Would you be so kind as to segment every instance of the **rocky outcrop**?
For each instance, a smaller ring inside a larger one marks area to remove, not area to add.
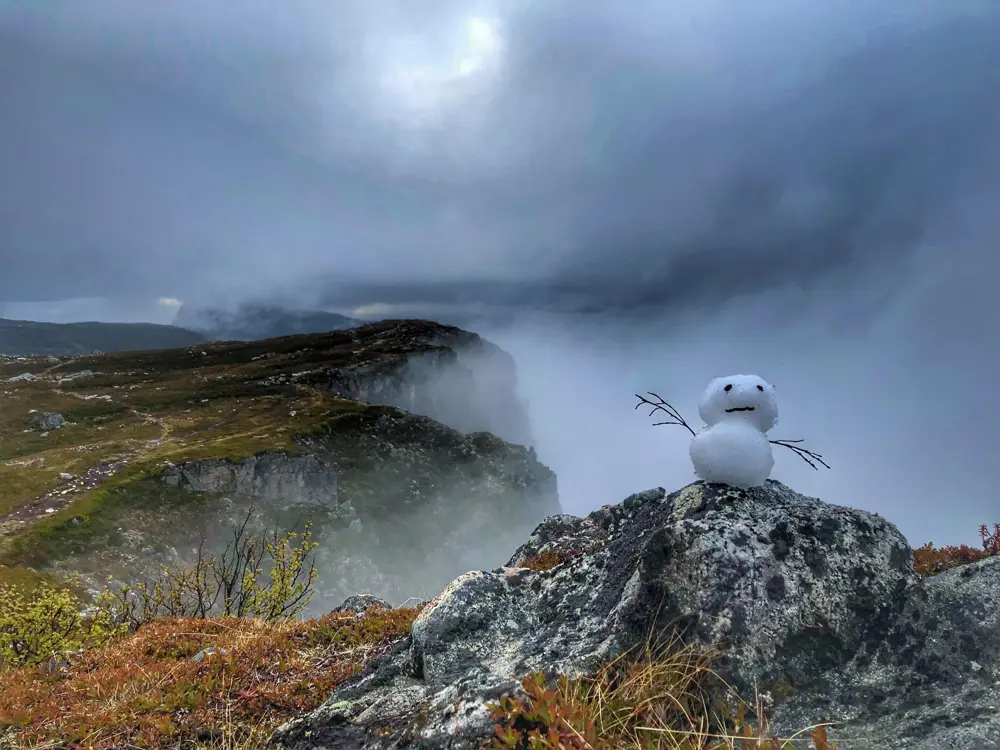
[[[243,343],[230,341],[199,348],[198,359],[185,363],[211,367],[221,361],[236,360],[253,365],[241,376],[261,376],[259,382],[266,387],[298,383],[319,388],[373,404],[393,406],[437,420],[462,432],[490,432],[515,444],[532,445],[532,435],[526,405],[518,396],[516,369],[512,356],[474,333],[426,320],[385,320],[373,323],[330,326],[324,333],[289,336]]]
[[[779,705],[774,715],[780,730],[812,723],[819,716],[839,724],[830,736],[849,738],[851,748],[904,748],[908,750],[989,750],[1000,747],[1000,608],[1000,558],[989,558],[926,579],[909,591],[905,605],[886,636],[858,653],[843,669],[827,671],[805,689],[797,691],[786,703]]]
[[[164,472],[163,479],[169,484],[193,491],[252,496],[270,504],[286,501],[293,497],[294,502],[334,509],[338,503],[337,472],[310,455],[298,456],[279,451],[269,451],[240,460],[214,460],[194,461],[170,467]]]
[[[429,602],[395,651],[337,690],[322,707],[279,728],[270,740],[274,748],[478,749],[494,729],[485,702],[521,692],[513,676],[539,670],[572,675],[586,673],[644,639],[647,632],[681,632],[687,640],[713,645],[725,654],[717,671],[750,702],[756,689],[772,704],[772,730],[783,737],[820,722],[834,722],[828,736],[837,746],[859,750],[990,750],[1000,746],[1000,558],[987,559],[919,581],[913,573],[911,548],[893,525],[875,514],[819,502],[772,481],[747,491],[698,482],[668,496],[661,488],[644,492],[580,518],[560,514],[546,519],[502,568],[461,575]],[[521,567],[541,555],[559,563],[541,572]]]
[[[525,405],[518,395],[515,363],[508,353],[477,335],[458,328],[425,321],[384,321],[351,330],[359,361],[313,371],[301,380],[348,397],[371,403],[389,405],[432,418],[463,432],[489,432],[515,444],[528,445],[532,443],[530,423]],[[364,356],[365,349],[387,350],[393,353],[373,358]]]
[[[279,729],[272,744],[285,748],[475,748],[493,731],[484,702],[520,689],[511,676],[541,670],[572,675],[589,672],[655,633],[680,632],[686,639],[717,646],[725,653],[717,672],[745,696],[778,684],[805,692],[817,682],[888,643],[917,588],[909,544],[893,525],[873,513],[823,503],[772,481],[749,491],[698,482],[668,496],[662,488],[644,492],[582,518],[560,515],[545,520],[503,568],[460,575],[426,606],[397,651],[339,690],[317,711]],[[540,552],[566,561],[549,570],[537,571],[520,566]],[[811,715],[806,724],[826,718]]]

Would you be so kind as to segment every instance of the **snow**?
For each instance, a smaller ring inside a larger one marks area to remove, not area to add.
[[[761,432],[767,432],[778,424],[778,411],[774,387],[758,376],[741,374],[717,378],[710,383],[703,395],[699,405],[699,415],[710,428],[727,418],[739,418],[749,423]],[[742,409],[745,411],[730,411],[733,409]]]
[[[765,433],[778,423],[778,411],[774,387],[758,376],[741,374],[714,379],[708,386],[699,405],[699,413],[707,426],[691,440],[690,455],[696,475],[708,482],[727,484],[744,489],[761,485],[767,480],[774,463],[770,442]]]
[[[693,438],[690,444],[690,455],[696,475],[708,482],[727,484],[744,489],[762,485],[770,474],[774,461],[769,441],[764,433],[740,419],[726,419],[715,425],[707,428]]]

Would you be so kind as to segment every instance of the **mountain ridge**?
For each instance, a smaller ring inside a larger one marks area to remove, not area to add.
[[[91,321],[68,323],[56,323],[0,318],[0,354],[15,356],[62,355],[84,355],[96,351],[105,352],[158,349],[193,345],[207,340],[202,334],[176,326],[151,323],[111,323]]]

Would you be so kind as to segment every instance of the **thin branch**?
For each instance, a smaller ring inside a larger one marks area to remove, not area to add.
[[[800,439],[798,440],[769,440],[770,443],[783,446],[792,450],[813,468],[818,471],[818,467],[814,460],[828,469],[832,468],[823,460],[821,454],[815,453],[799,446],[792,444],[804,442]]]
[[[635,394],[639,401],[634,408],[637,409],[644,404],[652,408],[649,414],[651,416],[658,411],[662,411],[671,418],[666,421],[654,423],[654,426],[663,425],[676,425],[684,427],[690,432],[693,437],[697,434],[681,416],[677,410],[658,395],[652,392],[646,392],[651,396],[655,398],[655,402],[637,394]]]

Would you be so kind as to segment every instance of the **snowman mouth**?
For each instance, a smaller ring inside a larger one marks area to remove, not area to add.
[[[738,407],[726,409],[726,413],[739,412],[751,412],[755,410],[755,407],[749,406],[745,407]]]

